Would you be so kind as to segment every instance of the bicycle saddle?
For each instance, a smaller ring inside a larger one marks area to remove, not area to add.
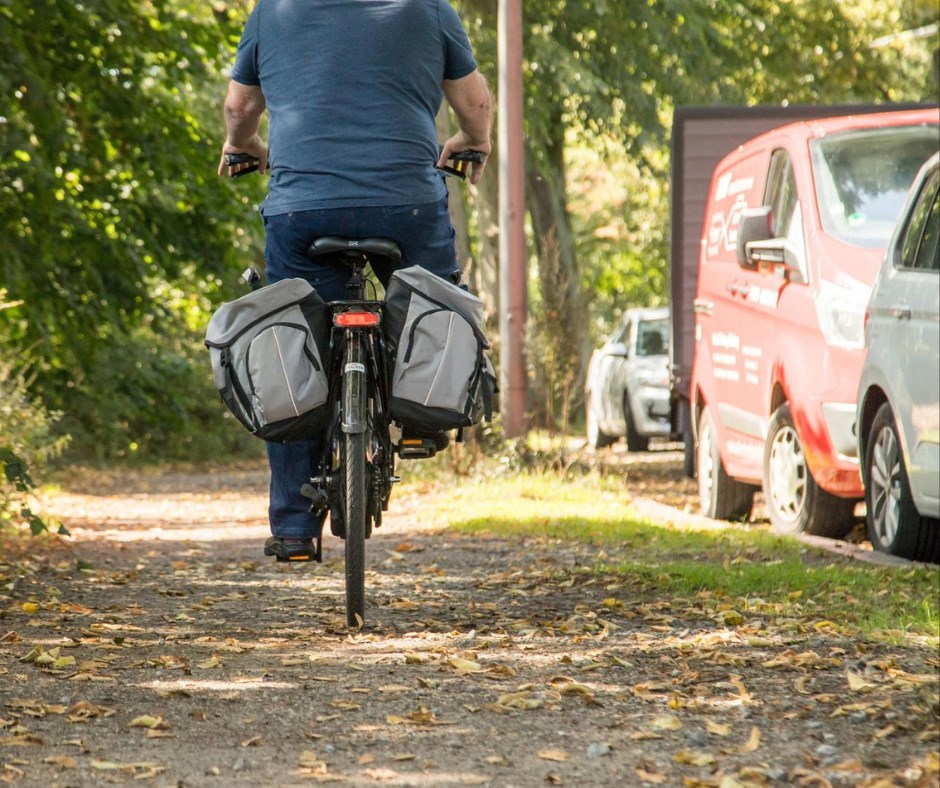
[[[386,238],[350,238],[335,236],[324,236],[314,240],[308,248],[307,255],[310,259],[323,255],[342,253],[361,254],[366,256],[375,255],[386,258],[397,264],[401,259],[401,252],[396,242]]]

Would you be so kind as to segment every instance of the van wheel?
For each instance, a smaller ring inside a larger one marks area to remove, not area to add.
[[[701,512],[712,519],[733,520],[747,520],[753,507],[753,499],[756,487],[736,480],[727,475],[721,461],[714,426],[710,415],[706,407],[703,412],[699,422],[697,453],[697,474]]]
[[[864,473],[867,512],[866,521],[868,535],[875,550],[915,560],[940,562],[940,524],[935,520],[921,517],[915,507],[893,414],[889,404],[885,403],[878,409],[867,440]]]
[[[851,530],[855,501],[834,496],[823,489],[816,483],[807,465],[800,438],[792,420],[789,405],[785,403],[773,414],[769,426],[763,461],[763,487],[765,500],[772,525],[776,533],[789,534],[803,533],[839,539]]]
[[[625,392],[623,402],[624,417],[626,426],[625,430],[627,449],[632,452],[644,452],[648,450],[649,444],[649,438],[642,435],[636,430],[635,423],[630,404],[628,392]]]
[[[585,413],[586,419],[586,433],[589,446],[594,449],[600,449],[611,445],[615,442],[616,438],[605,433],[601,430],[598,421],[592,402],[592,396],[589,391],[586,395],[586,409]]]

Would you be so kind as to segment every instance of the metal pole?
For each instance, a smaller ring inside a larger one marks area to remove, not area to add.
[[[524,223],[525,214],[522,55],[522,0],[498,0],[498,53],[499,73],[498,96],[499,204],[500,335],[501,339],[500,366],[501,409],[506,438],[522,437],[526,431],[526,374],[524,342],[527,307],[527,286]]]

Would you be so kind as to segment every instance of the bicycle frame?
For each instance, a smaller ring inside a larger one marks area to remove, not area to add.
[[[346,260],[352,271],[349,286],[353,299],[330,302],[332,322],[331,346],[333,361],[330,372],[330,399],[334,403],[335,415],[324,445],[320,464],[321,475],[311,480],[321,499],[329,508],[331,532],[345,539],[347,616],[349,626],[361,626],[364,609],[364,540],[371,536],[373,528],[381,525],[382,512],[387,510],[392,485],[399,480],[394,474],[395,455],[389,433],[388,406],[390,391],[390,370],[381,326],[384,308],[384,301],[364,299],[365,283],[363,272],[365,260]]]

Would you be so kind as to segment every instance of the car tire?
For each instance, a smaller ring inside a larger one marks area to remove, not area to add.
[[[940,524],[937,520],[920,516],[914,504],[893,411],[888,403],[884,403],[876,413],[866,442],[864,474],[867,513],[866,518],[867,533],[874,550],[914,560],[940,563]]]
[[[766,507],[775,532],[790,535],[802,533],[833,538],[843,537],[852,527],[855,501],[831,495],[817,484],[807,465],[800,437],[794,425],[788,403],[775,410],[769,425],[763,463],[763,488]]]
[[[700,418],[696,448],[697,468],[700,507],[703,514],[713,519],[728,520],[747,520],[752,510],[756,487],[736,480],[727,475],[722,463],[713,421],[706,407]]]
[[[623,408],[625,424],[625,433],[627,449],[631,452],[644,452],[648,450],[649,446],[649,438],[640,434],[636,429],[635,422],[630,404],[629,393],[625,391],[623,401]]]
[[[617,438],[604,433],[600,428],[597,416],[593,407],[592,396],[589,391],[586,395],[585,412],[587,441],[589,446],[593,449],[601,449],[613,444]]]

